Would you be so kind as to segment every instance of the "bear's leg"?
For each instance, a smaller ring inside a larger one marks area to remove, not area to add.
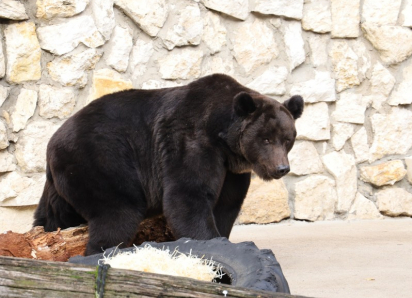
[[[234,223],[238,215],[242,205],[247,193],[249,187],[251,174],[249,173],[239,174],[235,174],[228,171],[226,175],[224,184],[221,191],[218,202],[215,206],[213,211],[215,219],[216,225],[222,237],[229,238],[230,233],[232,229]]]
[[[214,219],[212,208],[217,199],[207,185],[194,182],[197,179],[192,179],[191,183],[184,179],[187,183],[174,183],[173,186],[169,185],[163,199],[163,212],[168,224],[172,230],[176,239],[187,237],[198,240],[207,240],[221,236],[217,229]]]
[[[128,247],[132,242],[137,232],[140,222],[144,219],[144,215],[137,208],[129,207],[120,208],[119,206],[108,206],[106,213],[101,213],[96,217],[89,219],[88,223],[89,229],[89,240],[86,249],[85,255],[100,253],[105,249],[117,246],[120,248]]]
[[[33,227],[40,226],[46,226],[47,222],[47,218],[48,200],[49,202],[48,195],[48,191],[50,183],[47,179],[46,181],[42,195],[41,197],[38,205],[35,212],[34,216],[34,220]]]
[[[62,165],[58,164],[54,165],[54,178],[56,189],[74,208],[87,221],[89,228],[89,240],[86,249],[86,254],[101,253],[103,248],[104,249],[122,244],[122,247],[129,245],[136,234],[140,223],[143,219],[146,212],[147,206],[143,191],[138,180],[131,173],[108,162],[94,165],[86,160],[83,165],[75,164]],[[108,161],[103,155],[102,160]],[[98,154],[94,157],[98,160]]]
[[[44,226],[44,230],[47,232],[55,231],[59,228],[63,229],[80,225],[81,224],[86,223],[85,219],[75,211],[73,207],[62,197],[58,194],[52,181],[46,180],[44,190],[38,206],[35,212],[34,216],[35,220],[34,221],[33,226]]]

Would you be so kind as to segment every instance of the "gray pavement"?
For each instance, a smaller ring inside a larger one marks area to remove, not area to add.
[[[305,222],[288,221],[277,224],[263,225],[251,225],[235,226],[230,237],[231,242],[253,241],[260,249],[268,248],[273,251],[282,268],[293,294],[314,297],[360,297],[387,298],[391,297],[402,298],[412,297],[412,218],[359,221],[331,221],[311,223]]]

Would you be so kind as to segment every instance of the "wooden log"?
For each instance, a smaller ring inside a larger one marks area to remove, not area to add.
[[[84,265],[67,263],[32,260],[18,258],[0,257],[0,297],[57,297],[61,298],[68,297],[96,297],[96,283],[98,272],[96,267]],[[265,297],[282,298],[299,297],[286,294],[252,290],[228,285],[197,281],[193,279],[127,270],[108,268],[104,289],[104,297],[190,297],[195,298],[200,297],[211,298],[224,297],[224,291],[228,292],[226,297]]]
[[[62,262],[66,261],[72,256],[79,255],[83,255],[88,238],[88,229],[86,225],[82,227],[70,228],[53,232],[44,232],[43,227],[35,227],[29,231],[23,234],[15,233],[10,231],[0,235],[0,255],[5,256],[18,257],[43,260],[62,261]]]
[[[88,240],[88,230],[87,226],[81,226],[52,232],[45,232],[43,227],[35,227],[29,231],[22,234],[9,231],[0,235],[0,256],[5,256],[44,260],[61,261],[66,262],[71,256],[84,255],[85,248]],[[139,245],[145,241],[164,242],[176,240],[175,239],[170,229],[167,225],[164,217],[160,216],[144,220],[140,225],[133,243]]]

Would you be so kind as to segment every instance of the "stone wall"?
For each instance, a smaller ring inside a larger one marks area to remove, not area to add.
[[[412,216],[412,29],[412,0],[277,0],[149,0],[47,0],[25,1],[3,0],[0,4],[1,29],[0,62],[0,207],[0,232],[5,230],[24,231],[28,229],[45,180],[45,151],[48,140],[55,130],[71,115],[101,95],[128,88],[155,88],[182,85],[204,75],[219,72],[231,75],[244,84],[280,101],[294,94],[301,94],[306,100],[304,116],[297,121],[298,139],[290,155],[292,172],[282,180],[268,183],[255,179],[238,221],[242,223],[256,222],[260,223],[275,222],[288,218],[311,221],[337,219],[365,219],[389,216]]]

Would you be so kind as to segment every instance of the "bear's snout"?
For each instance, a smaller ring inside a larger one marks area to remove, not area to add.
[[[279,179],[289,173],[290,169],[290,168],[289,164],[281,164],[279,165],[273,165],[272,167],[262,166],[258,166],[254,168],[255,173],[261,178],[268,181],[274,179]]]
[[[290,170],[290,166],[288,165],[279,165],[281,166],[277,166],[276,171],[277,174],[283,176],[287,174]]]

